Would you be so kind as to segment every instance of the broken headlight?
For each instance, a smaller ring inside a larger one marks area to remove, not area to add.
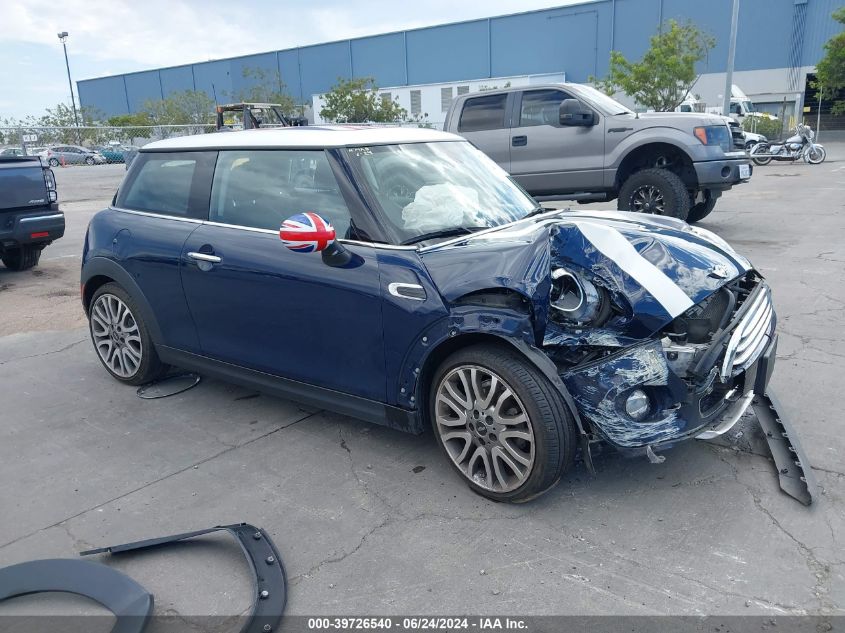
[[[552,315],[554,319],[575,323],[593,323],[603,316],[605,305],[607,300],[605,291],[588,280],[574,274],[562,268],[556,268],[551,272],[552,285],[550,295],[550,303],[552,310]]]

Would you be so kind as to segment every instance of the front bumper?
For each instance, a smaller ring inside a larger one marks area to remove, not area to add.
[[[574,400],[580,416],[589,423],[596,435],[619,448],[653,447],[704,434],[704,439],[727,431],[751,403],[754,395],[764,396],[775,364],[777,343],[775,332],[776,319],[771,306],[768,288],[763,283],[748,298],[731,323],[714,339],[686,377],[681,377],[672,370],[660,341],[652,339],[621,350],[599,360],[569,369],[560,376]],[[636,388],[645,391],[651,402],[650,412],[643,421],[636,421],[625,412],[625,400]]]
[[[693,163],[696,173],[699,187],[703,189],[720,190],[730,189],[733,185],[748,181],[753,173],[753,167],[743,151],[726,154],[726,159],[697,162]],[[748,167],[746,178],[740,172],[742,167]]]
[[[35,244],[47,244],[62,237],[65,231],[65,216],[58,208],[57,202],[36,211],[8,212],[0,213],[0,250]]]

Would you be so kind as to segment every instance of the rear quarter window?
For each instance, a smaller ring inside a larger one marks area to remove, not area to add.
[[[458,132],[466,132],[501,129],[504,125],[507,94],[488,95],[467,99],[461,112],[458,128]]]
[[[134,161],[126,182],[120,189],[116,202],[118,207],[131,210],[144,211],[168,215],[204,218],[206,216],[211,174],[216,154],[211,152],[163,152],[161,153],[143,153]]]

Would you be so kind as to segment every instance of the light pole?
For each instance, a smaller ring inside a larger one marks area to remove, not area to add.
[[[79,129],[79,124],[72,83],[66,47],[66,40],[68,36],[68,32],[59,32],[57,35],[63,46],[64,54],[66,65],[68,81],[75,123],[77,130],[76,129],[77,142],[81,144],[81,141]]]

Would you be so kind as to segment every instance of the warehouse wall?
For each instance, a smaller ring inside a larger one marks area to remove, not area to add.
[[[233,100],[239,91],[250,88],[249,80],[242,75],[245,68],[261,68],[279,74],[287,92],[299,103],[309,103],[313,95],[325,92],[340,78],[373,76],[379,86],[397,86],[549,73],[565,73],[569,81],[584,82],[590,75],[603,76],[607,71],[610,49],[619,50],[629,58],[640,58],[662,19],[692,20],[716,38],[716,45],[699,69],[704,74],[723,72],[727,55],[732,0],[601,0],[570,6],[450,24],[201,63],[77,82],[81,104],[94,106],[108,115],[136,112],[147,99],[159,99],[177,90],[202,90],[219,101]],[[735,70],[793,69],[788,81],[803,91],[800,67],[813,67],[821,56],[823,43],[838,30],[830,15],[845,0],[742,0]],[[772,86],[773,93],[789,90],[786,86]]]

